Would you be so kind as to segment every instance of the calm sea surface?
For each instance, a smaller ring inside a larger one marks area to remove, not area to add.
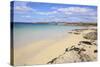
[[[14,37],[13,35],[14,39],[14,47],[22,46],[33,43],[34,42],[38,41],[38,42],[42,40],[46,40],[50,39],[54,40],[62,37],[66,35],[67,35],[67,31],[75,29],[79,29],[84,27],[76,26],[67,26],[61,25],[47,24],[33,24],[29,23],[31,24],[21,23],[14,23],[13,26],[14,26],[13,31]]]

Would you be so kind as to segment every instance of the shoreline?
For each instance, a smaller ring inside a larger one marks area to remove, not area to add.
[[[56,58],[64,53],[66,48],[70,48],[72,46],[77,46],[77,44],[81,41],[87,41],[87,39],[84,39],[83,36],[85,34],[92,31],[93,33],[93,30],[91,29],[83,30],[83,32],[80,28],[80,31],[75,30],[71,31],[67,31],[70,33],[68,33],[68,37],[65,36],[64,38],[60,39],[57,40],[53,42],[51,39],[51,41],[45,40],[47,41],[43,41],[36,43],[35,47],[33,42],[33,44],[32,44],[19,49],[14,49],[14,54],[15,52],[14,57],[14,65],[26,65],[41,64],[46,64],[51,61],[52,61],[52,59]],[[55,63],[54,61],[53,63]]]

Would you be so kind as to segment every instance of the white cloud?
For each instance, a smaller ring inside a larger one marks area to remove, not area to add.
[[[67,8],[63,7],[64,8],[57,7],[53,7],[49,8],[52,10],[50,11],[46,10],[48,11],[44,10],[46,11],[42,11],[40,10],[39,12],[39,9],[37,10],[28,6],[27,7],[27,3],[25,3],[21,5],[18,5],[14,7],[17,12],[21,13],[26,12],[24,13],[25,15],[24,17],[22,13],[22,16],[20,17],[29,18],[31,19],[32,18],[34,19],[32,20],[41,21],[49,21],[47,22],[52,21],[60,21],[58,22],[62,21],[60,22],[65,21],[76,21],[74,20],[79,21],[83,21],[83,19],[87,20],[88,22],[88,18],[91,22],[92,20],[97,21],[97,17],[96,14],[97,12],[93,10],[95,9],[84,7],[74,7],[76,6],[70,7],[65,7]],[[33,18],[32,16],[33,15],[35,17],[35,14],[42,15],[46,16],[48,18]],[[30,16],[28,15],[32,14],[31,16]],[[27,16],[26,14],[27,12]]]
[[[42,12],[36,11],[37,14],[44,15],[48,15],[48,19],[43,19],[41,20],[54,21],[60,21],[58,22],[63,21],[61,22],[66,21],[73,21],[71,22],[80,21],[78,22],[86,20],[87,21],[92,21],[96,22],[97,20],[96,11],[92,10],[94,9],[83,7],[72,7],[60,8],[52,7],[53,10],[50,12],[51,11],[46,12]]]
[[[70,12],[68,11],[75,12],[83,12],[81,13],[91,11],[93,9],[79,7],[68,7],[66,8],[59,8],[58,11],[67,12],[65,11]]]
[[[36,12],[33,12],[41,15],[50,15],[53,14],[51,15],[55,14],[59,15],[57,14],[62,15],[83,15],[96,16],[96,13],[93,9],[84,7],[70,7],[62,8],[52,7],[50,8],[54,10],[47,12],[34,11]]]
[[[24,15],[20,17],[28,18],[30,18],[32,17],[28,15]]]
[[[20,12],[23,11],[34,11],[36,10],[30,7],[26,5],[28,4],[25,2],[23,3],[21,3],[18,5],[17,6],[15,2],[14,8],[15,10]]]
[[[82,7],[69,7],[65,8],[58,8],[57,10],[60,12],[62,12],[66,14],[75,14],[78,13],[76,14],[87,15],[85,14],[89,15],[87,14],[91,15],[95,15],[94,10],[90,8]]]
[[[56,14],[57,12],[57,11],[45,12],[35,11],[35,13],[42,15],[47,15]]]
[[[14,8],[18,11],[33,11],[33,9],[29,7],[25,6],[17,6]]]

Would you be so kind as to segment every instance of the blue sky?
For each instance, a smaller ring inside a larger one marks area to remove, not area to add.
[[[32,23],[39,22],[97,22],[97,7],[95,6],[77,5],[65,4],[61,4],[47,3],[31,2],[18,1],[14,1],[13,9],[14,11],[13,10],[14,14],[13,12],[14,17],[13,21],[16,22],[34,22]]]

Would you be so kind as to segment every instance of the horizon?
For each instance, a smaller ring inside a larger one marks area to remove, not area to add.
[[[15,17],[11,20],[14,22],[22,22],[27,23],[32,22],[32,23],[47,22],[71,22],[73,23],[78,22],[86,22],[88,23],[93,22],[91,23],[97,22],[97,6],[81,5],[63,4],[49,3],[33,2],[17,1],[12,1],[11,4],[11,10],[13,10],[13,17]]]

